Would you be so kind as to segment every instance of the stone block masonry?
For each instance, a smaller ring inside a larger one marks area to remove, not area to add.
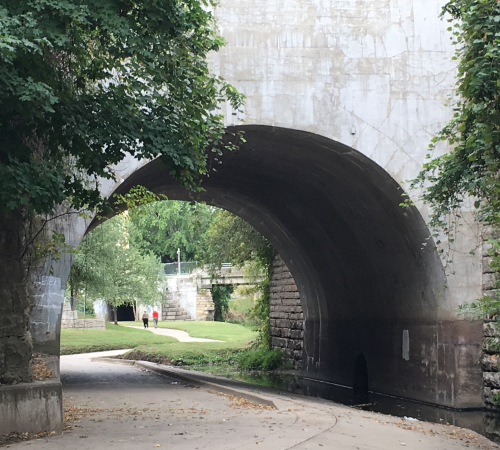
[[[270,326],[271,342],[272,348],[278,348],[285,351],[290,361],[295,369],[302,369],[303,332],[303,326],[304,320],[303,311],[298,290],[294,280],[288,268],[279,255],[275,255],[272,262],[270,280]]]
[[[105,329],[106,327],[104,318],[98,319],[78,319],[76,311],[71,311],[69,303],[63,303],[62,315],[61,320],[61,328],[91,329]]]
[[[199,289],[197,293],[196,310],[196,319],[199,321],[214,321],[214,311],[215,307],[212,298],[210,290],[201,290]]]
[[[500,396],[500,374],[499,370],[500,356],[500,325],[498,322],[499,317],[485,317],[483,325],[484,338],[483,349],[480,362],[483,375],[483,398],[485,406],[490,409],[500,410],[500,406],[496,404],[496,398]],[[489,238],[500,239],[500,233],[494,227],[484,226],[482,232],[482,291],[484,296],[495,298],[499,295],[496,289],[496,281],[497,275],[494,269],[490,268],[490,264],[494,257],[488,256],[488,249],[492,246],[488,242]]]

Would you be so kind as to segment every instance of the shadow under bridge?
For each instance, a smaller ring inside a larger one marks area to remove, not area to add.
[[[365,357],[369,389],[377,392],[458,408],[479,406],[481,402],[480,374],[475,366],[477,355],[477,325],[467,321],[440,321],[437,313],[448,293],[443,290],[446,275],[431,243],[422,251],[422,243],[429,239],[429,231],[416,207],[401,208],[402,189],[386,171],[358,151],[321,136],[305,132],[265,126],[242,126],[246,141],[239,150],[224,155],[224,162],[203,181],[204,192],[195,195],[198,200],[228,210],[246,220],[269,240],[282,257],[296,281],[304,313],[304,337],[303,368],[308,377],[323,382],[353,387],[357,357],[361,354]],[[189,193],[173,179],[159,161],[155,160],[134,171],[118,188],[117,193],[124,193],[135,185],[142,185],[173,200],[189,200]],[[454,337],[458,334],[463,335],[462,346],[456,347]]]

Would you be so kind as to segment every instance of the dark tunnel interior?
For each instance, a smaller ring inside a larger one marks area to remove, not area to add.
[[[440,260],[430,245],[422,251],[422,244],[429,236],[428,229],[416,207],[400,208],[403,190],[386,171],[358,151],[315,134],[287,129],[254,125],[237,127],[245,132],[245,143],[237,150],[224,155],[222,164],[203,181],[204,192],[196,194],[197,199],[230,211],[245,219],[268,239],[283,258],[296,281],[305,315],[304,370],[313,378],[353,386],[353,370],[361,353],[370,372],[370,390],[447,405],[451,400],[441,394],[443,384],[450,381],[438,378],[440,362],[429,367],[438,350],[438,335],[447,335],[438,319],[439,303],[447,293],[442,293],[445,276]],[[189,200],[189,192],[170,177],[168,169],[155,159],[126,178],[116,192],[123,193],[135,185],[142,185],[173,200]],[[402,358],[402,338],[404,329],[410,332],[410,359]],[[449,374],[457,370],[456,364],[443,357],[443,364],[454,365],[446,368]],[[456,379],[453,389],[461,389]]]

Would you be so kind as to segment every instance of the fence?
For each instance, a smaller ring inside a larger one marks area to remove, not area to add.
[[[190,275],[193,270],[197,268],[198,264],[197,262],[180,262],[180,275]],[[173,276],[178,275],[178,263],[168,263],[164,265],[164,272],[166,276]]]

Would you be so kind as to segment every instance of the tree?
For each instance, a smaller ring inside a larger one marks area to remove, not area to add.
[[[423,200],[432,206],[431,226],[448,234],[453,232],[446,217],[451,214],[457,214],[466,200],[473,198],[477,220],[494,224],[500,223],[500,180],[499,176],[500,160],[500,4],[495,0],[451,0],[444,6],[442,14],[449,14],[453,33],[456,51],[453,59],[458,60],[458,77],[456,87],[457,100],[454,106],[454,116],[433,140],[429,148],[433,150],[439,141],[448,142],[453,148],[449,153],[431,159],[424,165],[423,169],[412,183],[413,188],[424,187]]]
[[[164,280],[163,267],[158,258],[151,254],[142,254],[138,248],[129,240],[129,228],[132,226],[126,215],[121,215],[107,221],[88,234],[82,241],[69,277],[69,286],[71,293],[78,289],[84,297],[93,300],[104,299],[113,311],[115,324],[117,324],[117,308],[122,305],[129,304],[133,306],[136,319],[137,304],[160,304],[163,299],[162,293]]]
[[[139,248],[147,252],[151,252],[161,259],[164,263],[177,261],[177,249],[180,248],[183,261],[193,261],[197,260],[204,245],[204,236],[215,215],[216,208],[210,207],[200,203],[192,203],[180,201],[161,201],[142,206],[131,216],[134,228],[131,238]]]
[[[99,194],[99,179],[111,179],[115,176],[111,166],[121,161],[127,153],[139,159],[159,157],[185,185],[198,190],[201,175],[207,171],[207,152],[220,144],[224,132],[223,119],[217,108],[227,100],[236,109],[242,104],[242,96],[231,86],[210,72],[206,62],[207,53],[218,50],[224,42],[215,32],[214,18],[211,12],[212,0],[106,0],[0,0],[0,178],[2,182],[0,199],[0,314],[9,325],[0,329],[0,382],[31,381],[30,371],[29,302],[26,288],[29,277],[26,257],[58,205],[64,204],[65,211],[91,209],[106,204]],[[236,138],[224,146],[233,149]],[[11,357],[3,357],[8,347]],[[18,336],[14,346],[11,336]]]
[[[266,266],[267,255],[268,251],[271,247],[267,240],[249,224],[241,218],[225,210],[217,210],[216,214],[205,235],[204,243],[204,247],[200,253],[202,263],[206,265],[214,276],[224,263],[230,262],[237,267],[242,267],[246,264],[263,262]]]
[[[3,183],[0,199],[0,213],[28,204],[38,213],[50,213],[56,205],[68,200],[76,208],[93,207],[101,202],[97,177],[108,179],[114,176],[109,166],[120,162],[128,152],[139,159],[161,157],[175,175],[186,184],[196,184],[200,174],[206,171],[207,149],[220,141],[224,132],[222,116],[216,112],[220,103],[227,100],[239,108],[243,98],[229,85],[210,73],[206,61],[207,52],[219,50],[224,41],[214,32],[214,20],[208,6],[214,4],[209,0],[202,2],[191,0],[148,0],[137,2],[130,0],[0,0],[0,104],[0,173]]]
[[[214,302],[214,321],[224,322],[224,313],[227,313],[229,309],[229,302],[231,295],[233,292],[233,286],[231,285],[214,284],[211,289],[213,304]]]
[[[253,317],[257,319],[259,335],[258,343],[261,348],[270,348],[271,343],[270,332],[270,292],[269,288],[271,263],[275,252],[269,241],[243,219],[227,211],[219,210],[205,235],[205,246],[202,253],[202,261],[209,269],[213,277],[217,277],[218,272],[224,262],[230,262],[237,267],[244,267],[251,273],[255,279],[262,278],[257,285],[255,291],[260,293],[253,307]],[[212,294],[215,306],[220,312],[216,311],[216,317],[222,317],[223,312],[227,311],[227,300],[230,294],[224,286],[218,287],[214,285],[212,289]]]

